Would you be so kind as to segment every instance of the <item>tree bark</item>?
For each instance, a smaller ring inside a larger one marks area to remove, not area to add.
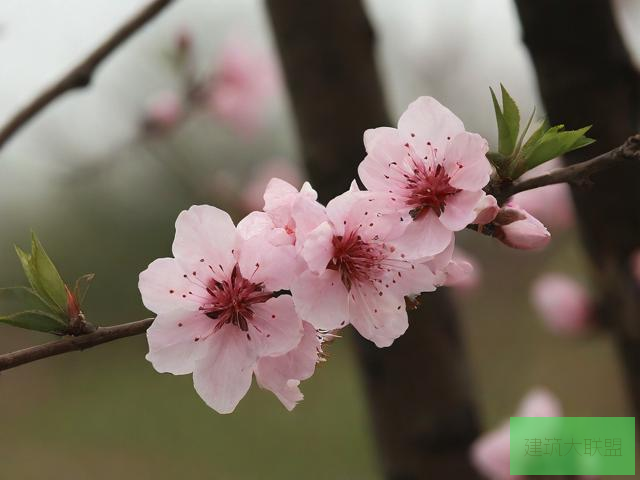
[[[389,348],[380,349],[358,336],[356,344],[386,478],[397,480],[437,478],[477,478],[468,461],[468,446],[478,433],[468,377],[468,369],[458,330],[457,315],[448,291],[443,289],[423,296],[422,308],[411,313],[409,331]],[[323,202],[344,192],[356,175],[359,162],[365,157],[362,136],[365,129],[390,124],[373,55],[374,35],[360,2],[356,0],[267,0],[268,9],[287,81],[304,157],[312,181]]]
[[[542,97],[551,121],[565,123],[570,129],[594,124],[590,135],[598,141],[593,146],[567,154],[564,162],[574,164],[618,146],[638,130],[637,120],[640,78],[631,61],[615,22],[611,4],[606,0],[516,0],[523,29],[524,40],[530,52],[537,74]],[[640,247],[640,162],[628,160],[594,175],[592,188],[573,187],[572,191],[584,244],[593,264],[595,281],[601,295],[600,320],[611,327],[617,341],[635,411],[640,411],[640,292],[631,272],[629,259],[631,254]]]

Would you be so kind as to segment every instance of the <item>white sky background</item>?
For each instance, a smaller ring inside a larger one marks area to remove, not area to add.
[[[454,110],[470,128],[487,135],[494,134],[487,86],[504,82],[527,113],[535,102],[535,85],[526,52],[519,40],[519,27],[511,0],[369,0],[368,5],[379,39],[382,72],[389,88],[388,96],[396,113],[419,94],[431,94]],[[267,41],[268,27],[260,0],[183,0],[173,5],[143,31],[101,65],[90,88],[69,94],[56,101],[16,136],[2,153],[2,168],[10,171],[27,169],[34,175],[47,176],[46,166],[69,152],[90,157],[103,153],[134,135],[146,95],[172,85],[162,60],[162,49],[171,47],[172,38],[181,26],[186,26],[194,32],[203,66],[213,57],[218,43],[232,30],[240,30],[256,37],[258,42]],[[4,123],[15,111],[49,83],[60,76],[146,2],[141,0],[1,0],[0,8],[0,123]],[[621,23],[637,59],[640,47],[640,1],[618,0]]]

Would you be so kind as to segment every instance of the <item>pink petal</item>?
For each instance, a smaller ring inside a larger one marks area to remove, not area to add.
[[[238,234],[244,239],[248,239],[255,236],[264,236],[268,235],[276,228],[271,217],[267,213],[255,211],[250,213],[246,216],[238,223],[237,228]]]
[[[257,381],[260,386],[273,392],[285,406],[288,410],[292,410],[298,401],[302,400],[303,396],[298,386],[300,381],[307,379],[313,375],[316,364],[319,360],[319,351],[321,344],[316,331],[309,323],[303,322],[303,336],[297,347],[284,355],[276,357],[264,357],[259,360],[255,372]]]
[[[488,150],[488,144],[486,140],[475,133],[463,132],[453,138],[448,146],[444,163],[445,168],[451,177],[450,184],[454,187],[466,190],[476,191],[480,190],[488,184],[492,169],[488,160],[485,156]]]
[[[251,342],[255,343],[252,347],[257,351],[259,356],[276,356],[285,354],[297,346],[302,336],[302,322],[296,313],[291,295],[282,295],[277,298],[273,298],[262,304],[257,304],[252,307],[254,314],[251,325],[258,333],[252,333],[250,327]]]
[[[176,233],[172,249],[175,258],[187,272],[196,272],[195,278],[209,278],[212,272],[230,271],[235,263],[235,259],[232,250],[234,249],[237,235],[235,226],[227,213],[217,208],[206,205],[198,205],[180,213],[176,221]]]
[[[255,236],[241,242],[239,246],[238,264],[243,277],[255,283],[263,283],[267,290],[274,291],[289,289],[298,265],[294,247],[290,245],[275,246],[266,238],[259,236]]]
[[[332,330],[339,328],[347,324],[349,320],[348,300],[347,291],[340,278],[340,274],[334,270],[326,270],[322,275],[317,275],[309,271],[304,272],[292,285],[293,300],[297,311],[301,318],[310,323],[317,329]]]
[[[393,241],[397,248],[406,253],[409,258],[424,258],[433,256],[441,252],[450,244],[453,239],[453,232],[444,226],[440,220],[434,213],[430,211],[424,216],[410,223],[407,227],[402,236]]]
[[[162,258],[154,261],[140,274],[138,286],[141,293],[143,302],[146,308],[156,313],[161,313],[178,309],[192,311],[197,310],[202,303],[201,299],[206,294],[206,290],[199,284],[195,284],[188,278],[184,278],[184,272],[176,260],[172,258]]]
[[[362,336],[372,341],[380,348],[390,346],[394,340],[403,334],[408,329],[408,318],[405,306],[404,296],[395,294],[390,291],[385,291],[381,296],[375,289],[353,288],[349,294],[353,301],[350,307],[351,323]]]
[[[367,130],[364,135],[365,148],[368,154],[358,167],[358,174],[365,187],[369,190],[387,192],[391,182],[400,185],[404,183],[401,171],[397,168],[397,164],[402,164],[407,153],[405,145],[407,141],[398,130],[387,127]]]
[[[293,197],[297,196],[299,190],[289,183],[279,178],[272,178],[267,185],[264,194],[264,211],[267,212],[291,203]]]
[[[333,256],[334,249],[332,241],[334,236],[334,232],[332,227],[328,222],[324,222],[312,231],[307,237],[302,247],[301,254],[307,265],[312,272],[319,274],[325,271],[329,262]]]
[[[149,352],[146,356],[147,360],[151,362],[156,370],[162,373],[167,372],[176,375],[191,373],[194,369],[196,361],[207,351],[202,340],[213,329],[212,321],[204,315],[195,312],[173,311],[158,315],[146,333],[149,346]],[[196,337],[200,341],[195,341]]]
[[[420,157],[431,154],[431,147],[437,149],[439,158],[444,154],[449,141],[464,131],[464,126],[461,120],[445,107],[432,97],[423,96],[412,102],[401,116],[398,123],[398,130],[411,137],[411,143]],[[426,145],[429,141],[431,146]]]
[[[295,225],[296,244],[301,245],[308,234],[321,224],[327,220],[325,209],[320,203],[306,195],[300,194],[293,202],[291,206],[291,217]]]
[[[246,334],[234,325],[227,325],[210,337],[206,343],[206,353],[196,362],[193,374],[194,388],[207,405],[222,414],[231,413],[250,388],[253,372],[257,359],[257,354],[246,338]]]
[[[443,213],[439,217],[441,223],[448,229],[452,231],[457,231],[461,230],[474,221],[477,215],[476,210],[477,205],[485,195],[482,190],[474,191],[462,190],[448,199]]]

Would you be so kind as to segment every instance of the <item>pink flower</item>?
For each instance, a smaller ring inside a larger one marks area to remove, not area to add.
[[[522,249],[539,249],[544,247],[550,242],[550,234],[544,225],[529,213],[515,204],[511,203],[503,207],[493,222],[496,226],[495,237],[505,244],[513,248]]]
[[[290,287],[294,262],[293,248],[275,247],[259,236],[247,240],[241,237],[226,213],[214,207],[201,205],[182,212],[176,222],[176,234],[172,250],[175,258],[162,258],[154,261],[140,275],[139,286],[145,306],[158,315],[147,333],[149,345],[148,359],[157,371],[179,375],[192,373],[196,391],[210,407],[221,413],[231,413],[249,388],[260,359],[285,355],[298,346],[303,334],[302,322],[296,313],[290,296],[276,293]]]
[[[427,257],[443,251],[452,241],[453,232],[461,230],[474,221],[477,214],[476,207],[485,195],[482,189],[489,181],[491,167],[485,155],[488,149],[487,141],[476,134],[466,132],[463,124],[454,114],[431,97],[420,97],[410,105],[400,118],[397,129],[385,127],[365,131],[364,138],[367,155],[359,167],[359,176],[366,187],[386,200],[388,208],[400,213],[406,229],[397,243],[415,257]]]
[[[550,273],[541,276],[535,281],[531,293],[531,301],[550,330],[558,334],[577,334],[582,333],[589,328],[591,322],[592,304],[588,293],[584,287],[566,275],[555,273]]]
[[[267,239],[274,245],[295,245],[298,253],[303,240],[310,232],[327,219],[324,206],[317,202],[317,194],[308,182],[305,182],[300,190],[285,181],[274,177],[269,183],[264,193],[264,207],[262,212],[255,211],[246,216],[238,225],[239,232],[245,238],[257,236]]]
[[[471,448],[471,460],[476,469],[486,477],[493,480],[514,479],[524,479],[524,476],[510,475],[510,442],[509,425],[508,420],[495,430],[485,433],[474,442]],[[548,390],[541,388],[537,388],[530,391],[521,402],[514,417],[553,417],[562,415],[562,409],[558,399]]]
[[[293,185],[301,186],[303,182],[301,173],[299,168],[296,164],[280,159],[272,159],[258,166],[249,183],[246,185],[241,194],[241,198],[243,206],[247,211],[262,210],[264,203],[264,193],[267,186],[273,178],[279,178]]]
[[[256,50],[237,36],[228,40],[224,46],[213,79],[208,95],[208,104],[211,112],[228,124],[239,134],[247,136],[253,135],[261,125],[263,111],[270,96],[274,94],[278,85],[278,72],[272,57],[261,51]]]
[[[175,127],[182,117],[183,113],[183,108],[182,101],[176,93],[172,91],[165,91],[157,94],[150,99],[146,107],[144,122],[145,128],[154,133],[163,133]]]
[[[386,241],[389,234],[388,223],[380,221],[378,201],[369,192],[359,191],[354,181],[350,190],[330,201],[326,208],[328,220],[322,223],[307,235],[302,246],[301,253],[308,267],[292,285],[293,298],[299,315],[319,329],[330,331],[351,323],[359,333],[380,347],[388,346],[408,328],[404,296],[434,289],[435,277],[427,265],[412,261],[402,251]]]

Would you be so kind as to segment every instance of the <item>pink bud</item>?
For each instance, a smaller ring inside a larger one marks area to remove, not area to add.
[[[476,217],[473,223],[483,225],[487,224],[493,221],[498,213],[500,208],[495,197],[491,195],[486,195],[478,204],[475,209]]]
[[[183,110],[182,101],[174,91],[164,91],[152,97],[147,104],[144,123],[147,129],[153,132],[164,132],[173,128],[183,115]]]
[[[513,248],[524,249],[539,249],[545,247],[550,241],[550,234],[543,224],[525,210],[514,204],[510,204],[502,208],[495,221],[497,227],[495,235],[500,241]]]
[[[549,329],[555,333],[573,335],[582,333],[590,327],[592,310],[590,298],[585,288],[568,276],[557,273],[548,273],[538,278],[535,282],[531,291],[531,301]]]

